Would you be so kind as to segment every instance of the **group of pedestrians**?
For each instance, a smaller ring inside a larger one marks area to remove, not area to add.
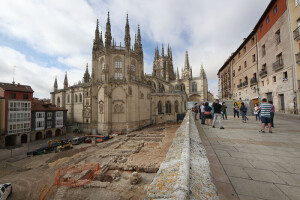
[[[218,99],[217,98],[213,104],[210,107],[208,102],[199,104],[195,103],[192,109],[194,113],[195,119],[196,121],[199,112],[199,119],[201,119],[201,124],[205,124],[214,128],[215,128],[215,124],[218,119],[220,128],[220,129],[224,129],[222,122],[223,118],[227,120],[227,106],[224,101],[221,106]],[[256,103],[253,108],[256,120],[262,121],[262,128],[260,131],[261,133],[265,133],[265,128],[267,125],[269,129],[269,133],[272,133],[272,127],[274,127],[274,113],[275,109],[272,101],[267,102],[267,99],[262,99],[262,103],[260,107]],[[247,118],[247,113],[248,109],[244,102],[242,102],[240,108],[235,101],[233,107],[234,119],[237,115],[238,119],[241,113],[243,123],[247,123],[245,122],[250,119]]]
[[[219,120],[219,123],[220,129],[224,129],[222,122],[222,118],[223,120],[225,118],[227,121],[227,110],[226,112],[227,107],[225,103],[219,104],[219,100],[217,98],[214,103],[210,107],[208,102],[205,103],[201,103],[199,106],[196,102],[193,107],[192,110],[194,113],[195,120],[199,120],[197,118],[199,112],[199,119],[201,119],[201,124],[205,124],[214,128],[215,128],[215,124],[216,120]]]

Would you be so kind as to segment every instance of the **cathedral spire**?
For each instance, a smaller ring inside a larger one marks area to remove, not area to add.
[[[100,50],[103,50],[104,44],[103,44],[102,31],[100,33]]]
[[[177,66],[176,80],[179,80],[179,71]]]
[[[138,25],[138,29],[137,38],[137,43],[141,46],[142,45],[141,40],[140,26],[141,25]]]
[[[64,89],[67,89],[68,87],[68,83],[67,72],[65,72],[64,85]]]
[[[57,80],[57,76],[55,76],[54,89],[55,92],[58,88]]]
[[[168,47],[167,52],[169,58],[170,56],[170,48],[168,43]]]
[[[99,50],[100,41],[99,36],[99,23],[98,18],[96,22],[95,37],[93,45],[93,50],[95,51]]]
[[[129,24],[128,13],[126,18],[125,33],[124,39],[125,45],[125,47],[128,51],[130,48],[130,40],[131,42],[130,33],[130,28]]]
[[[186,51],[185,58],[184,70],[185,69],[190,69],[189,60],[188,55],[188,51]]]
[[[86,83],[90,82],[90,75],[88,69],[88,62],[86,65],[86,70],[84,74],[83,81],[84,79],[84,83]]]
[[[172,61],[172,50],[170,46],[170,58]]]
[[[164,57],[164,46],[162,42],[162,57]]]
[[[200,78],[206,78],[206,74],[203,67],[203,64],[201,64],[200,73]]]
[[[110,20],[109,11],[108,14],[106,26],[105,41],[105,48],[108,49],[111,47],[111,39],[112,41],[111,30]]]

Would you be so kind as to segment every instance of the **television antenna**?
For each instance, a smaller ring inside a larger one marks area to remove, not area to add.
[[[16,66],[13,66],[13,82],[11,83],[15,84],[14,78],[15,76],[15,70]]]

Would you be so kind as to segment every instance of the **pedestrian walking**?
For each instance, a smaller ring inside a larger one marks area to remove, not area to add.
[[[201,103],[200,107],[201,111],[201,119],[205,118],[204,117],[204,115],[205,109],[204,111],[205,108],[204,103]]]
[[[256,122],[258,119],[260,122],[260,110],[258,104],[256,103],[254,107],[254,113],[256,118]]]
[[[223,125],[222,124],[222,119],[223,117],[221,113],[222,105],[219,104],[219,100],[217,99],[216,99],[212,106],[214,109],[214,115],[213,120],[212,127],[215,128],[215,122],[218,118],[219,119],[219,123],[220,129],[224,129]]]
[[[195,103],[193,108],[192,109],[193,113],[194,111],[195,120],[197,120],[198,111],[198,107],[197,103]]]
[[[199,121],[201,118],[201,103],[199,103],[198,107],[199,117]]]
[[[246,123],[247,118],[246,115],[247,111],[247,107],[245,105],[243,101],[241,104],[240,110],[242,117],[243,123]]]
[[[271,118],[271,104],[269,103],[267,103],[267,99],[263,98],[265,99],[262,99],[262,103],[260,109],[261,115],[262,129],[258,132],[263,133],[265,133],[265,126],[268,125],[269,129],[269,133],[272,133]]]
[[[210,125],[212,125],[212,115],[211,114],[212,108],[210,107],[208,102],[206,102],[205,105],[204,111],[205,111],[204,113],[204,117],[207,123],[208,126],[209,124],[209,119],[210,121]]]
[[[270,105],[271,103],[271,108],[270,112],[271,116],[271,125],[273,129],[274,127],[274,120],[275,108],[272,101],[269,101]]]
[[[239,107],[237,103],[235,102],[233,107],[234,115],[234,119],[237,114],[238,119],[239,117]]]
[[[225,118],[227,121],[227,106],[224,101],[222,104],[221,112],[224,120]]]

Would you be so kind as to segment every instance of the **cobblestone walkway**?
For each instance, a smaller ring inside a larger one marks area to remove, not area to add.
[[[275,127],[272,134],[268,133],[263,134],[258,132],[260,129],[260,123],[255,121],[254,117],[249,117],[250,120],[246,123],[242,123],[241,119],[234,119],[230,116],[228,120],[223,121],[225,129],[223,130],[219,129],[218,125],[214,128],[204,125],[200,125],[198,120],[197,125],[201,138],[206,149],[214,181],[218,191],[220,199],[230,199],[253,200],[267,199],[274,200],[300,200],[300,131],[299,120],[287,120],[275,118]]]

